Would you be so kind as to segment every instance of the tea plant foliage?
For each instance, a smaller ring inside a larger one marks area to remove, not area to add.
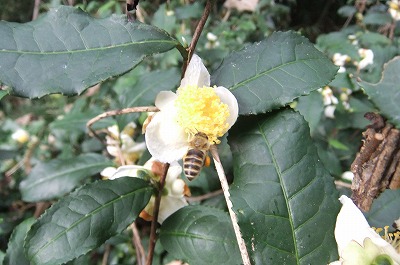
[[[231,90],[238,100],[240,114],[254,114],[263,113],[284,106],[302,95],[308,94],[312,91],[329,83],[335,76],[337,69],[325,55],[319,51],[305,38],[293,32],[275,32],[269,36],[266,40],[247,46],[243,49],[228,56],[213,75],[212,84],[222,85]]]
[[[79,94],[87,88],[96,84],[110,77],[120,75],[132,69],[148,55],[169,50],[178,44],[167,32],[145,24],[128,22],[125,16],[113,16],[103,19],[96,19],[79,9],[61,6],[32,22],[22,24],[0,21],[0,28],[0,80],[12,88],[14,94],[21,96],[33,98],[55,93],[61,93],[65,95]]]
[[[123,231],[139,214],[148,202],[152,193],[152,187],[146,182],[137,178],[122,178],[111,181],[100,181],[86,185],[72,193],[55,204],[38,219],[29,232],[26,239],[26,255],[31,264],[61,264],[78,257],[99,246],[111,237]]]

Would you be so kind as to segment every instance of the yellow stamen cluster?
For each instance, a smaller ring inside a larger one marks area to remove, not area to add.
[[[393,233],[389,233],[388,230],[389,230],[389,226],[385,226],[384,229],[380,228],[376,228],[372,227],[375,231],[375,232],[379,234],[383,231],[384,231],[384,235],[381,236],[384,240],[391,244],[396,250],[399,254],[400,252],[400,232],[398,231]]]
[[[177,92],[178,96],[175,102],[175,105],[178,111],[177,116],[177,121],[180,126],[184,128],[185,132],[192,136],[198,132],[201,132],[206,134],[211,144],[215,143],[216,144],[220,143],[219,137],[223,136],[229,127],[227,120],[230,114],[229,109],[227,104],[222,103],[220,99],[212,87],[206,87],[206,86],[199,88],[196,86],[189,85],[184,87],[180,87]]]

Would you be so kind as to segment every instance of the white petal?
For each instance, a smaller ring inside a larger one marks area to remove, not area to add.
[[[116,179],[122,177],[137,177],[138,171],[145,169],[141,166],[133,165],[125,165],[127,166],[122,166],[117,169],[113,175],[108,179]]]
[[[338,247],[339,254],[340,256],[349,243],[353,240],[362,246],[365,238],[370,238],[373,242],[375,244],[382,247],[390,244],[382,239],[369,225],[364,216],[357,206],[353,202],[351,199],[344,195],[342,195],[339,200],[343,205],[338,215],[336,223],[335,232],[335,236]]]
[[[176,94],[171,91],[160,91],[157,95],[155,102],[155,106],[161,110],[166,110],[171,107],[172,107],[177,96]]]
[[[160,209],[158,217],[158,221],[161,225],[163,223],[165,219],[178,210],[188,204],[184,198],[176,198],[168,196],[163,196],[161,200],[160,207]]]
[[[340,261],[336,261],[329,263],[329,265],[340,265],[343,263]]]
[[[185,154],[187,152],[188,146],[187,136],[183,129],[177,124],[175,119],[173,113],[165,112],[162,111],[155,114],[147,127],[145,135],[146,144],[148,149],[150,153],[153,157],[161,162],[165,163],[169,163],[180,160]]]
[[[184,78],[181,81],[181,87],[184,87],[188,85],[193,85],[198,87],[209,86],[210,86],[210,75],[208,71],[202,62],[201,58],[198,55],[194,54],[193,55],[187,68],[185,72]]]
[[[174,163],[171,163],[170,167],[169,167],[166,179],[166,182],[169,183],[169,182],[171,183],[175,181],[175,180],[179,178],[182,172],[182,167],[176,162],[172,162]]]
[[[109,179],[110,179],[117,170],[115,167],[107,167],[103,169],[100,173],[100,175]]]
[[[229,109],[230,115],[227,120],[228,124],[230,125],[228,129],[236,122],[238,115],[238,103],[236,98],[227,88],[220,86],[216,88],[215,89],[216,94],[220,97],[221,101],[222,102],[228,105]]]

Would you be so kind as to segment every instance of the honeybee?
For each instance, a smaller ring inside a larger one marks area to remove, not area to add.
[[[197,132],[192,139],[189,144],[189,148],[187,153],[183,159],[183,166],[185,175],[190,182],[199,175],[202,168],[205,164],[208,166],[210,161],[207,155],[209,148],[210,150],[210,144],[207,135],[201,132]]]

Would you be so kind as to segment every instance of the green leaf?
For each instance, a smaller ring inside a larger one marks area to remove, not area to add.
[[[333,138],[329,138],[328,141],[329,145],[333,147],[334,148],[341,150],[345,150],[346,151],[350,149],[344,144],[338,140]]]
[[[86,125],[89,120],[95,117],[100,113],[93,111],[89,110],[84,112],[70,112],[65,115],[62,119],[58,119],[50,123],[50,129],[55,130],[62,130],[69,133],[76,133],[80,132],[85,133],[88,131]],[[93,129],[105,128],[111,126],[116,123],[110,119],[101,119],[93,125]]]
[[[166,219],[161,228],[160,233],[160,241],[164,248],[176,258],[187,260],[191,265],[212,264],[238,264],[241,259],[234,232],[233,227],[228,214],[218,209],[201,206],[188,206],[182,208]]]
[[[155,71],[144,73],[140,76],[138,80],[134,86],[129,88],[129,90],[121,96],[121,106],[124,107],[143,106],[154,105],[154,101],[157,95],[160,91],[167,90],[171,90],[176,88],[180,80],[180,74],[175,67],[169,70],[161,71]]]
[[[338,258],[334,233],[335,222],[339,209],[338,195],[332,179],[320,161],[316,148],[311,139],[308,126],[300,114],[291,110],[284,110],[250,120],[245,124],[237,124],[230,132],[228,139],[232,149],[234,162],[234,181],[231,186],[231,197],[234,210],[238,213],[239,225],[248,249],[255,264],[326,264]]]
[[[16,227],[13,232],[9,241],[7,250],[6,255],[2,264],[5,265],[12,265],[16,264],[21,265],[30,265],[29,261],[26,258],[24,253],[23,244],[25,238],[27,233],[31,227],[35,220],[34,218],[28,218]]]
[[[365,213],[365,215],[370,225],[374,227],[378,227],[382,228],[387,225],[391,226],[395,220],[397,220],[400,216],[400,211],[398,206],[400,205],[400,189],[396,190],[386,190],[376,199],[375,199],[369,212]]]
[[[9,91],[7,90],[0,90],[0,100],[5,96],[9,94]]]
[[[395,57],[394,59],[385,64],[383,73],[382,78],[377,84],[373,84],[362,81],[360,84],[370,99],[380,110],[382,115],[386,117],[389,122],[393,123],[396,127],[400,127],[400,116],[397,114],[400,113],[400,74],[399,76],[400,68],[400,57]]]
[[[324,106],[322,96],[318,91],[313,91],[315,92],[310,93],[310,95],[304,96],[299,98],[297,103],[296,110],[298,110],[300,114],[302,114],[305,119],[309,124],[310,130],[311,135],[313,135],[318,125],[321,118],[322,114],[324,111]]]
[[[113,165],[113,162],[101,155],[90,153],[88,154],[83,154],[67,160],[61,159],[54,159],[48,162],[40,163],[34,167],[32,171],[25,180],[20,183],[20,190],[24,201],[33,202],[53,199],[61,196],[75,188],[82,180],[100,172],[105,167]]]
[[[312,91],[329,83],[334,77],[338,68],[332,64],[331,60],[318,50],[305,38],[294,32],[277,32],[268,37],[266,40],[250,45],[239,51],[233,53],[225,59],[221,65],[212,76],[212,84],[228,88],[236,97],[238,101],[240,114],[250,114],[263,113],[286,105],[299,96],[308,94]]]
[[[125,16],[114,16],[103,19],[97,19],[90,16],[81,10],[70,7],[60,6],[34,21],[24,24],[13,23],[0,21],[0,80],[5,84],[13,88],[13,93],[17,95],[32,98],[54,93],[61,93],[67,95],[79,94],[87,88],[96,84],[112,76],[123,74],[141,62],[145,56],[170,50],[179,43],[167,34],[167,33],[155,27],[137,22],[128,22]]]
[[[110,181],[100,181],[86,185],[62,199],[45,212],[32,227],[27,236],[25,243],[26,253],[29,261],[33,264],[38,264],[42,265],[51,264],[61,264],[80,256],[99,246],[111,237],[123,231],[128,225],[132,223],[146,205],[151,197],[153,189],[147,182],[137,178],[125,177]]]

